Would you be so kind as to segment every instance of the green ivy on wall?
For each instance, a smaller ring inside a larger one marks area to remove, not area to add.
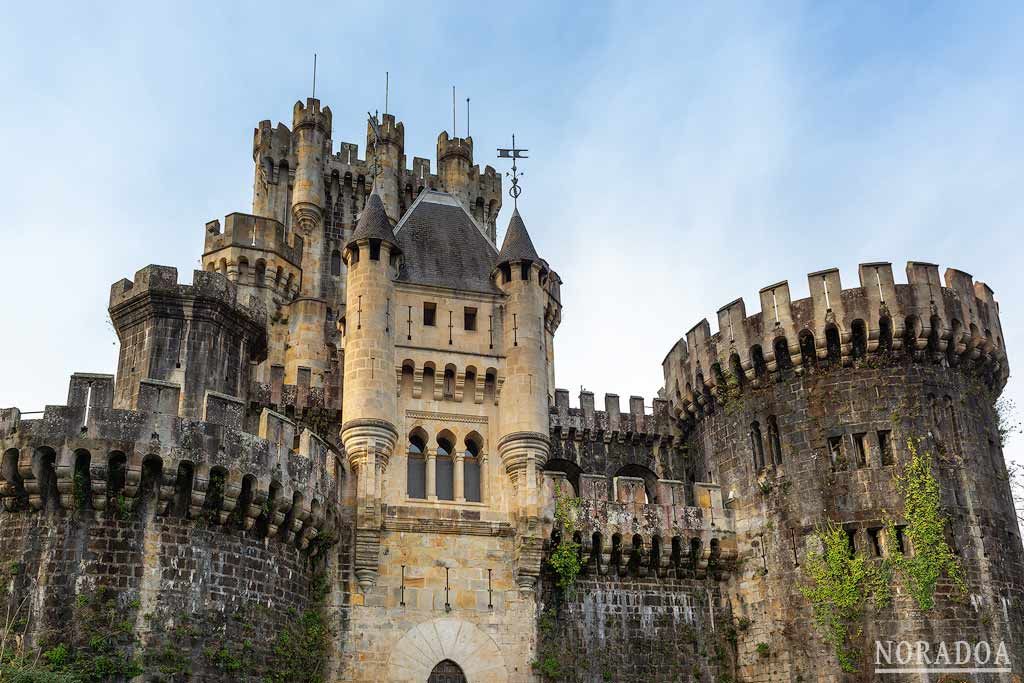
[[[555,518],[556,528],[560,529],[560,538],[558,544],[553,550],[548,560],[549,564],[557,576],[556,583],[559,589],[566,590],[573,586],[583,566],[580,556],[580,545],[574,541],[574,535],[578,530],[577,519],[580,506],[580,500],[563,493],[560,488],[555,491]]]
[[[921,440],[912,438],[906,441],[911,460],[896,478],[896,486],[904,500],[904,514],[906,521],[905,536],[911,543],[913,554],[908,556],[895,547],[890,549],[891,559],[906,587],[920,609],[929,610],[934,607],[934,595],[937,583],[944,576],[952,581],[962,595],[967,592],[961,565],[946,540],[945,531],[947,520],[941,509],[940,487],[932,471],[933,458],[930,452],[920,448]],[[892,522],[888,525],[890,538],[896,538]]]
[[[830,521],[816,530],[815,535],[822,544],[823,552],[811,552],[802,568],[810,583],[800,587],[801,592],[812,604],[815,621],[822,631],[825,641],[832,646],[844,671],[854,673],[859,652],[853,643],[861,633],[860,623],[869,601],[874,603],[876,610],[891,601],[890,573],[886,564],[873,563],[861,554],[852,552],[845,530],[835,522]]]

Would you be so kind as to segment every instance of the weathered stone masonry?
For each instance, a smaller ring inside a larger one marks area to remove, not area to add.
[[[390,113],[368,130],[365,157],[353,143],[334,144],[332,111],[312,98],[294,105],[291,128],[262,121],[253,133],[253,211],[206,223],[202,268],[185,284],[173,268],[151,265],[112,285],[108,310],[121,343],[116,376],[75,373],[64,405],[25,415],[13,407],[0,413],[0,610],[12,609],[19,653],[57,667],[63,648],[117,680],[139,673],[146,680],[525,681],[874,681],[870,647],[875,639],[1003,641],[1017,673],[1024,664],[1024,551],[1017,533],[994,405],[1009,373],[994,293],[963,272],[910,262],[906,284],[896,284],[888,263],[863,264],[858,287],[843,289],[836,269],[809,275],[810,298],[792,301],[785,281],[761,290],[761,313],[748,316],[742,299],[720,309],[716,334],[704,320],[671,349],[663,362],[665,385],[651,401],[582,392],[576,408],[554,383],[554,337],[561,321],[561,278],[536,251],[521,215],[514,211],[499,249],[496,230],[502,195],[500,173],[474,165],[473,139],[439,134],[436,162],[404,156],[404,124]],[[799,591],[818,528],[829,520],[842,526],[852,547],[878,566],[900,546],[911,556],[905,510],[895,480],[908,460],[910,438],[934,455],[949,543],[965,571],[966,595],[940,580],[934,610],[921,611],[896,581],[894,603],[850,626],[861,652],[856,672],[843,672]],[[549,561],[570,531],[556,517],[557,500],[565,500],[582,570],[568,588]],[[935,680],[926,674],[886,680]]]

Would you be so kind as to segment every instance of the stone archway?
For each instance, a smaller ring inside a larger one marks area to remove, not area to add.
[[[395,683],[427,683],[436,665],[445,660],[450,660],[460,667],[468,683],[507,683],[508,675],[501,652],[491,636],[470,622],[449,618],[441,618],[421,624],[409,630],[392,649],[388,662],[388,681]]]

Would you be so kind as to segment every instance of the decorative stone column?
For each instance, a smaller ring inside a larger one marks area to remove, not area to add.
[[[464,471],[465,453],[457,451],[454,456],[454,498],[456,502],[465,502],[464,485]]]
[[[437,501],[436,488],[436,450],[432,449],[427,449],[426,462],[425,485],[427,499],[433,501]]]

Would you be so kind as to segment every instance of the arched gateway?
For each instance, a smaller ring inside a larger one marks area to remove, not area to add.
[[[438,663],[431,672],[429,677],[427,683],[467,683],[467,680],[461,668],[456,663],[449,659],[445,659]]]
[[[501,653],[492,637],[472,623],[458,619],[444,618],[423,623],[409,630],[393,648],[388,663],[388,681],[396,683],[507,683],[508,675]]]

